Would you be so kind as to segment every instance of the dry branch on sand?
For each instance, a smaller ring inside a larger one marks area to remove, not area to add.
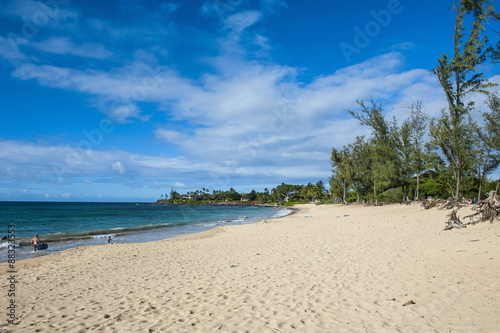
[[[465,205],[458,199],[454,198],[450,198],[446,200],[444,199],[439,199],[429,198],[424,201],[424,207],[425,209],[429,209],[435,207],[436,207],[441,210],[444,209],[455,209],[455,208],[459,209],[463,207]]]
[[[472,225],[481,222],[489,220],[491,224],[495,219],[500,219],[500,200],[497,195],[496,191],[491,191],[488,198],[484,200],[480,201],[472,207],[472,210],[477,212],[475,213],[464,217],[465,219],[469,217],[470,222],[464,224],[460,219],[457,214],[458,211],[461,207],[453,210],[448,216],[449,218],[444,229],[445,230],[449,230],[455,228],[464,228],[468,225]]]
[[[500,200],[497,195],[496,191],[491,191],[488,198],[484,200],[480,201],[471,209],[477,212],[467,216],[464,218],[470,218],[471,220],[470,224],[476,224],[476,223],[489,220],[491,224],[495,219],[500,219]],[[480,217],[477,219],[473,219],[478,216]]]
[[[445,223],[447,224],[444,229],[445,230],[449,230],[453,228],[460,228],[458,229],[464,228],[467,226],[466,225],[462,223],[457,215],[459,208],[454,210],[448,215],[449,220]]]

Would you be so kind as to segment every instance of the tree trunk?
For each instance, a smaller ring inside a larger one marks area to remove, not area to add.
[[[480,201],[481,199],[482,186],[482,182],[480,182],[479,187],[477,199],[477,201]]]
[[[455,197],[458,201],[460,199],[461,189],[461,170],[459,169],[457,169],[456,174],[456,192]]]
[[[343,197],[342,201],[345,206],[347,204],[346,199],[346,187],[347,187],[345,183],[343,183]]]
[[[420,173],[417,173],[417,179],[415,193],[415,199],[413,200],[418,201],[419,199],[419,194],[420,178]]]

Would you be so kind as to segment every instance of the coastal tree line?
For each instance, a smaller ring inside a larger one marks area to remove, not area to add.
[[[498,191],[498,183],[486,178],[500,166],[500,94],[492,92],[497,85],[488,81],[480,71],[485,65],[500,62],[500,40],[496,45],[491,42],[485,27],[491,21],[500,21],[500,15],[494,11],[493,3],[488,0],[460,0],[453,6],[456,13],[453,55],[443,54],[437,65],[432,71],[436,75],[447,101],[447,106],[438,118],[432,118],[425,113],[422,101],[415,101],[405,106],[410,116],[401,125],[394,119],[386,119],[382,103],[358,101],[359,110],[348,112],[362,124],[371,130],[371,137],[357,137],[355,141],[339,149],[333,148],[331,158],[333,174],[330,180],[330,193],[344,202],[373,200],[396,201],[417,200],[428,196],[453,197],[458,200],[465,196],[480,199],[486,191],[493,189]],[[485,111],[476,106],[473,99],[483,95],[487,106]],[[499,33],[493,30],[497,38]]]
[[[243,205],[248,204],[277,204],[286,205],[295,203],[299,203],[328,200],[330,197],[323,181],[319,181],[315,184],[311,183],[304,185],[287,184],[283,183],[270,190],[266,188],[261,192],[253,190],[247,193],[239,193],[231,187],[228,191],[216,190],[210,191],[207,187],[200,190],[190,191],[184,194],[179,194],[176,190],[171,189],[170,193],[161,195],[161,199],[156,202],[160,204],[216,204],[218,203]]]

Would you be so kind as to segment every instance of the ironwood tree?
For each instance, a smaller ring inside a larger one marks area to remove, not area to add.
[[[431,134],[452,168],[456,180],[455,199],[459,199],[461,195],[463,173],[465,168],[470,167],[469,163],[474,156],[472,146],[475,142],[471,138],[474,130],[470,123],[470,113],[474,108],[474,103],[469,97],[474,93],[482,93],[489,94],[488,89],[495,85],[484,78],[483,73],[477,71],[478,67],[485,63],[491,57],[492,49],[484,25],[488,22],[494,9],[490,0],[460,0],[453,7],[457,14],[455,21],[453,56],[450,58],[447,54],[443,54],[433,72],[437,77],[446,97],[448,107],[442,111],[442,118],[431,121]]]

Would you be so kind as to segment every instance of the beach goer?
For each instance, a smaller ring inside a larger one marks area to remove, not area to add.
[[[108,244],[113,244],[114,243],[111,237],[112,236],[108,236],[107,241]]]
[[[41,242],[38,235],[36,235],[36,236],[32,238],[31,243],[30,245],[34,246],[34,252],[38,251],[37,250],[37,245],[40,244],[41,244]]]

